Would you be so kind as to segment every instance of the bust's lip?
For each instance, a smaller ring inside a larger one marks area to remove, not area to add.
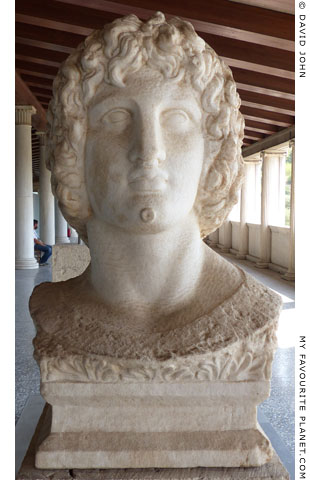
[[[137,169],[130,174],[128,178],[128,183],[133,190],[140,191],[159,191],[163,190],[166,186],[167,182],[167,174],[164,172],[152,169],[148,170],[144,169]]]
[[[167,183],[167,181],[161,177],[158,176],[151,179],[143,177],[140,177],[130,182],[129,184],[132,189],[136,191],[154,192],[158,191],[162,191],[165,187]]]

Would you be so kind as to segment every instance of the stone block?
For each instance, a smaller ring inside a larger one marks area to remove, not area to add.
[[[32,440],[19,472],[17,476],[17,480],[72,480],[73,477],[76,480],[289,480],[289,476],[275,452],[274,452],[271,460],[264,465],[259,467],[219,468],[207,468],[203,467],[187,468],[164,468],[110,469],[41,469],[35,467],[35,454],[36,446],[42,439],[41,435],[47,435],[44,431],[44,425],[49,408],[46,406],[43,412]]]
[[[45,439],[38,447],[36,455],[36,466],[40,468],[49,468],[54,465],[64,468],[178,468],[202,466],[208,467],[257,466],[267,462],[272,456],[272,449],[270,443],[258,426],[256,418],[256,406],[267,397],[269,392],[269,382],[219,382],[176,384],[89,383],[45,382],[42,386],[42,394],[50,405],[45,422]]]
[[[78,276],[82,274],[90,263],[90,256],[89,249],[86,245],[72,244],[61,244],[53,246],[52,265],[52,281],[57,282],[64,281]]]

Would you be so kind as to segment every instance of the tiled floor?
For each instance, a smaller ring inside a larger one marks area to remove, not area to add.
[[[270,439],[274,447],[291,476],[291,480],[294,480],[294,348],[291,337],[291,326],[294,319],[294,284],[281,279],[280,274],[267,270],[259,270],[249,261],[238,260],[232,255],[226,254],[225,258],[235,263],[277,292],[281,294],[284,304],[284,308],[280,318],[278,334],[278,341],[279,347],[275,356],[271,386],[271,396],[258,408],[258,420]],[[33,357],[32,338],[34,337],[35,331],[28,309],[28,300],[34,286],[42,282],[51,281],[51,267],[47,266],[34,270],[16,270],[16,422],[18,421],[16,430],[18,463],[21,459],[31,437],[31,433],[43,404],[39,392],[39,370]],[[22,416],[25,405],[26,407]],[[32,421],[33,425],[29,425]]]
[[[43,266],[35,270],[16,270],[16,328],[15,333],[16,339],[15,364],[16,386],[15,395],[16,399],[15,420],[17,422],[25,405],[29,395],[39,394],[40,378],[38,366],[33,357],[33,351],[32,340],[35,335],[35,329],[29,313],[28,302],[34,286],[42,282],[51,281],[51,266]]]

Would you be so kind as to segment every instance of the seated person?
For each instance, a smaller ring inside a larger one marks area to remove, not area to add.
[[[34,222],[34,249],[37,250],[44,252],[44,254],[41,258],[39,263],[41,266],[46,265],[47,265],[47,261],[51,255],[52,253],[52,248],[51,246],[46,244],[42,241],[40,240],[36,231],[38,227],[38,220],[34,219],[33,224]]]

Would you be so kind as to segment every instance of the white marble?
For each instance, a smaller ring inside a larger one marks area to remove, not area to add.
[[[33,269],[38,268],[38,264],[34,256],[33,224],[33,193],[32,170],[31,133],[31,117],[36,111],[33,106],[22,105],[15,107],[16,116],[15,137],[16,146],[15,149],[15,175],[16,179],[15,192],[15,265],[16,269]]]
[[[292,150],[292,159],[291,184],[290,207],[290,231],[289,252],[288,269],[283,278],[287,280],[295,280],[295,140],[290,141],[290,146]]]
[[[55,199],[55,206],[54,204],[55,212],[55,240],[56,244],[58,244],[69,243],[70,241],[67,235],[67,222],[63,216],[61,211],[58,205],[57,199]]]
[[[36,463],[38,467],[79,468],[224,466],[261,465],[273,456],[269,441],[258,429],[255,415],[257,402],[267,396],[276,341],[275,333],[281,302],[278,296],[211,250],[201,239],[224,223],[225,236],[224,247],[231,246],[231,223],[225,220],[236,201],[243,176],[241,150],[244,122],[239,110],[240,101],[230,70],[207,44],[197,36],[190,24],[176,18],[166,22],[163,14],[158,13],[145,24],[133,16],[117,20],[89,37],[64,63],[54,83],[54,97],[49,108],[48,164],[52,173],[52,186],[64,216],[90,248],[91,263],[83,274],[67,281],[44,284],[36,288],[30,301],[30,310],[38,332],[34,342],[36,358],[41,368],[41,393],[53,407],[50,434],[37,450]],[[189,416],[199,395],[203,398],[194,417]],[[255,393],[246,390],[250,383]],[[101,417],[106,404],[106,419]],[[182,436],[174,432],[182,427]]]
[[[51,190],[51,173],[46,167],[46,132],[36,132],[40,139],[40,179],[39,188],[40,210],[40,219],[39,223],[40,227],[40,239],[47,245],[55,245],[55,220],[54,197]]]
[[[281,266],[284,269],[288,267],[289,259],[289,254],[288,256],[290,245],[290,230],[288,227],[270,226],[271,236],[271,262],[272,264]]]

